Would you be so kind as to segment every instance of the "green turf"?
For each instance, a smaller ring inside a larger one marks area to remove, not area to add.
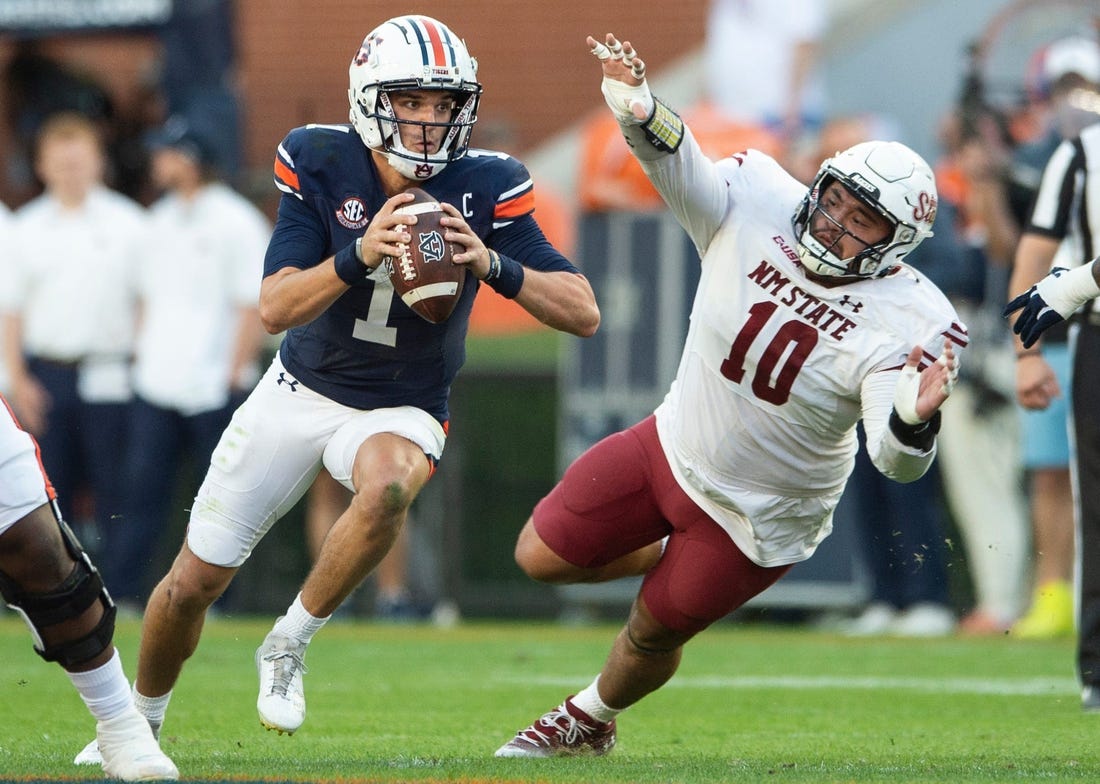
[[[544,329],[535,331],[493,336],[469,336],[466,343],[467,354],[466,371],[480,371],[484,372],[534,370],[553,371],[557,369],[558,356],[562,343],[562,335],[554,330]]]
[[[221,619],[208,623],[203,641],[175,691],[162,742],[188,780],[499,782],[992,782],[1100,780],[1100,717],[1081,714],[1072,672],[1072,642],[1020,642],[1002,638],[983,640],[851,640],[801,629],[729,623],[708,631],[690,645],[674,681],[620,717],[619,747],[607,759],[496,760],[491,753],[513,733],[591,679],[603,660],[616,628],[513,624],[466,624],[450,630],[333,622],[316,637],[307,657],[308,722],[293,738],[263,731],[256,718],[253,652],[271,621]],[[0,619],[0,779],[77,779],[91,772],[68,763],[93,733],[91,720],[62,672],[32,654],[26,629],[10,613]],[[134,673],[138,627],[133,621],[120,623],[118,639],[128,674]]]

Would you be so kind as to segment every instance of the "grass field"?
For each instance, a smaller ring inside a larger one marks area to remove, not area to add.
[[[209,622],[201,645],[175,692],[161,742],[188,781],[442,782],[995,782],[1100,780],[1100,716],[1082,714],[1072,670],[1072,642],[1026,643],[1007,639],[853,640],[799,628],[727,623],[708,631],[690,645],[680,671],[670,684],[627,712],[619,720],[619,745],[609,758],[561,760],[496,760],[491,753],[513,733],[583,685],[599,670],[615,628],[499,623],[462,624],[452,629],[333,622],[316,637],[307,657],[308,719],[293,738],[263,731],[256,717],[253,654],[271,619],[220,619]],[[92,737],[93,724],[65,676],[33,654],[23,624],[7,612],[0,620],[0,780],[79,780],[93,771],[70,766],[71,757]],[[119,625],[118,642],[129,675],[136,668],[137,622]]]

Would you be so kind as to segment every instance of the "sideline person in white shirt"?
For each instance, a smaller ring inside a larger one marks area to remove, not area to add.
[[[5,314],[4,356],[11,379],[11,401],[20,420],[41,444],[45,467],[63,502],[71,505],[85,482],[91,492],[100,544],[92,537],[83,537],[94,552],[111,550],[112,521],[121,511],[120,449],[125,449],[136,309],[133,286],[139,239],[146,223],[142,206],[105,186],[106,157],[98,125],[81,114],[65,112],[47,117],[37,135],[35,167],[45,191],[15,212],[4,272],[0,279],[0,309]],[[62,515],[78,524],[71,509],[62,507]]]
[[[163,195],[151,206],[142,262],[134,281],[140,309],[133,375],[135,395],[130,422],[131,442],[124,513],[118,522],[119,546],[101,559],[117,602],[135,610],[143,606],[160,570],[148,568],[170,520],[170,504],[184,468],[192,465],[194,473],[185,496],[193,496],[212,453],[233,412],[259,379],[259,357],[265,334],[259,318],[258,303],[264,256],[271,233],[270,222],[251,202],[219,179],[214,146],[182,117],[173,117],[151,139],[151,177]]]

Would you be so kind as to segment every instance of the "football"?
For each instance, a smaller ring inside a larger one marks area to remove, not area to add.
[[[445,229],[439,221],[445,214],[436,199],[419,187],[408,190],[416,199],[395,211],[400,214],[411,214],[417,216],[417,223],[411,226],[402,225],[399,229],[411,232],[411,236],[405,253],[400,257],[387,257],[389,276],[395,290],[407,306],[430,323],[437,324],[447,321],[462,294],[467,268],[452,263],[453,254],[462,250],[444,240]]]

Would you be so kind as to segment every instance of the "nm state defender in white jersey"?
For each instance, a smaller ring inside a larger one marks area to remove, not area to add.
[[[871,458],[882,473],[903,482],[919,478],[934,460],[938,412],[957,376],[956,351],[968,338],[951,305],[931,281],[901,261],[931,230],[936,208],[935,178],[926,163],[900,143],[862,143],[825,161],[809,191],[767,156],[752,150],[715,163],[705,157],[676,113],[650,96],[642,64],[631,46],[608,35],[603,43],[587,40],[603,65],[603,92],[637,158],[697,247],[703,264],[679,371],[664,401],[648,419],[593,446],[568,468],[558,486],[538,504],[516,543],[516,561],[532,578],[555,583],[593,582],[631,575],[646,575],[628,621],[596,681],[528,726],[497,751],[497,757],[537,757],[610,751],[615,743],[615,716],[672,678],[687,640],[778,580],[793,564],[810,557],[831,528],[832,515],[854,463],[857,421],[863,419]]]
[[[194,505],[184,548],[146,607],[136,691],[140,708],[157,728],[185,660],[196,647],[206,611],[275,520],[292,507],[311,484],[321,465],[355,494],[349,508],[334,525],[302,590],[255,654],[261,687],[257,705],[263,726],[291,734],[304,721],[303,662],[306,646],[328,617],[385,555],[444,448],[449,386],[463,360],[463,344],[473,297],[482,281],[555,328],[585,337],[596,330],[600,316],[588,281],[546,241],[533,218],[532,184],[523,166],[503,153],[467,150],[482,88],[464,42],[443,24],[427,17],[409,16],[390,19],[368,34],[350,65],[351,125],[310,126],[292,131],[278,148],[274,178],[284,194],[266,260],[260,298],[261,317],[270,333],[287,330],[278,358],[225,432]],[[405,236],[396,227],[416,220],[394,212],[414,198],[404,191],[419,184],[443,203],[447,239],[464,247],[453,259],[469,268],[463,299],[447,322],[433,326],[414,314],[395,294],[381,265],[385,256],[400,256]]]

